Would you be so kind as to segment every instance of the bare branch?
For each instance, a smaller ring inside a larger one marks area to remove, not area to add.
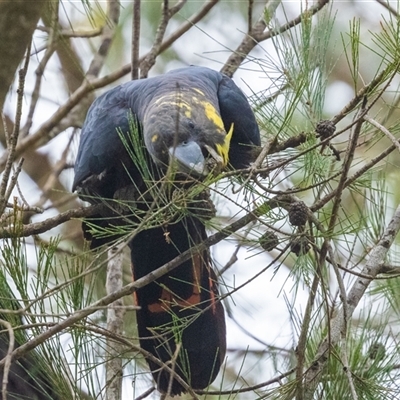
[[[48,42],[45,53],[36,69],[35,73],[36,77],[35,84],[31,97],[31,102],[27,118],[25,125],[21,130],[20,138],[24,137],[28,134],[33,122],[33,117],[39,98],[41,85],[44,72],[46,67],[56,48],[57,41],[58,37],[56,33],[57,26],[58,20],[58,16],[59,2],[54,2],[55,7],[52,11],[51,26]]]
[[[254,48],[261,42],[281,34],[299,24],[300,24],[304,17],[308,17],[313,15],[320,11],[325,5],[329,3],[329,0],[319,0],[316,5],[312,6],[306,10],[296,18],[277,29],[264,32],[269,21],[265,21],[264,15],[254,24],[235,51],[233,51],[231,55],[225,63],[224,67],[221,70],[221,72],[231,77],[233,76],[236,71],[251,51]],[[279,4],[281,2],[267,2],[265,10],[266,15],[272,17],[274,10]]]
[[[23,227],[19,226],[13,227],[6,229],[2,228],[0,235],[1,238],[26,237],[46,232],[51,229],[57,226],[74,218],[81,218],[89,216],[94,214],[97,210],[101,209],[102,205],[92,205],[94,206],[85,207],[74,209],[69,210],[56,216],[37,223],[33,223]]]
[[[131,73],[131,79],[134,80],[139,78],[139,56],[140,34],[140,18],[141,0],[133,0],[133,13],[132,18],[133,16],[132,27],[132,44]]]
[[[120,13],[120,4],[119,0],[107,0],[107,24],[103,27],[101,38],[102,42],[90,65],[86,75],[88,79],[98,76],[100,71],[103,66],[114,36],[116,27],[118,24]]]
[[[19,72],[18,98],[17,102],[16,119],[14,126],[13,132],[7,140],[8,147],[7,156],[5,162],[5,168],[2,179],[0,187],[0,215],[3,214],[6,204],[8,201],[6,194],[9,196],[11,193],[11,191],[7,189],[8,182],[11,172],[14,161],[16,157],[16,151],[17,143],[20,131],[20,126],[22,114],[22,107],[24,92],[25,80],[28,68],[29,63],[30,45],[27,50],[27,54],[23,68]]]
[[[101,28],[97,28],[90,31],[83,31],[77,30],[69,31],[64,29],[58,32],[58,35],[65,38],[90,38],[100,36],[103,30],[103,27],[99,27]],[[50,33],[52,29],[47,27],[48,26],[42,26],[40,25],[35,28],[40,31]]]
[[[137,400],[143,400],[147,397],[152,393],[155,391],[155,387],[153,386],[151,387],[139,396],[134,399]]]
[[[15,345],[15,340],[14,331],[12,325],[8,321],[0,319],[0,323],[7,329],[8,333],[8,348],[7,353],[4,358],[5,358],[3,377],[1,384],[1,390],[2,396],[0,397],[4,400],[7,400],[7,390],[8,380],[12,359],[11,355]]]
[[[157,55],[160,54],[163,39],[169,22],[173,15],[178,12],[185,4],[187,0],[180,1],[171,8],[169,8],[167,0],[164,0],[163,3],[162,14],[161,18],[152,47],[140,64],[140,72],[141,78],[146,78],[150,69],[152,68],[155,63]]]
[[[121,399],[122,390],[123,362],[121,355],[123,349],[111,338],[107,338],[106,349],[106,354],[107,358],[105,367],[106,369],[106,400]],[[107,296],[121,289],[123,285],[122,279],[123,275],[123,270],[122,266],[123,260],[122,252],[118,250],[118,246],[112,246],[108,252],[107,273],[106,284]],[[113,335],[121,335],[123,331],[123,325],[124,309],[121,297],[107,307],[107,330]]]
[[[398,18],[399,16],[398,12],[392,7],[390,6],[390,2],[387,0],[388,1],[382,0],[375,0],[384,7],[392,14],[396,17]]]
[[[242,63],[247,56],[250,52],[259,42],[258,38],[262,35],[267,26],[265,19],[263,14],[254,25],[250,27],[248,34],[244,38],[238,47],[232,53],[221,70],[221,72],[230,77],[232,77],[234,73]],[[274,13],[274,12],[279,5],[281,1],[273,2],[266,1],[265,11],[269,10],[271,17]]]
[[[387,129],[372,118],[367,115],[366,115],[363,117],[365,121],[369,122],[370,124],[374,126],[386,135],[397,149],[399,152],[400,150],[400,144],[398,139]]]

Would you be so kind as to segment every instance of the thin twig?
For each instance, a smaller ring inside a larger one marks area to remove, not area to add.
[[[244,187],[245,187],[254,175],[256,170],[260,168],[263,162],[266,157],[270,152],[271,149],[274,145],[277,139],[278,138],[274,138],[266,143],[263,147],[257,158],[251,166],[250,165],[250,170],[248,175],[244,181],[239,187],[238,189],[235,189],[234,193],[238,193]]]
[[[132,26],[132,35],[131,58],[131,79],[135,80],[139,78],[139,58],[140,36],[140,24],[141,16],[140,12],[141,8],[141,0],[134,0],[133,3]]]
[[[358,122],[355,126],[351,137],[349,140],[345,158],[343,162],[342,172],[334,199],[326,236],[320,250],[319,260],[320,266],[324,263],[330,247],[331,236],[335,227],[340,207],[342,194],[347,180],[349,171],[353,160],[356,147],[363,122],[364,122],[362,118],[358,118]],[[339,287],[342,304],[343,326],[340,332],[341,339],[345,340],[347,333],[347,326],[350,316],[347,309],[348,307],[347,296],[343,281],[338,268],[334,263],[333,253],[330,254],[331,262],[333,262],[335,272]],[[309,399],[311,395],[310,381],[305,380],[304,389],[304,398],[303,395],[303,387],[301,392],[301,396],[297,397],[297,400]],[[365,116],[365,105],[360,111],[360,116]],[[345,361],[347,358],[345,354]]]
[[[19,70],[19,82],[17,92],[18,96],[15,122],[12,134],[8,137],[7,142],[8,148],[5,157],[5,167],[0,187],[0,215],[2,215],[6,206],[8,199],[7,195],[9,196],[11,192],[10,188],[7,189],[8,183],[12,169],[13,163],[17,156],[16,151],[17,143],[20,131],[20,126],[22,114],[22,108],[24,92],[25,80],[29,64],[29,58],[31,44],[27,48],[26,56],[23,68]]]
[[[170,362],[172,372],[169,377],[169,379],[167,391],[164,398],[165,398],[169,397],[172,391],[172,387],[174,380],[174,376],[176,375],[175,371],[176,365],[176,361],[178,357],[181,350],[182,343],[177,343],[176,346],[173,356]],[[198,399],[197,395],[193,400],[198,400]]]
[[[397,149],[400,153],[400,146],[399,139],[394,136],[389,130],[372,118],[370,116],[366,115],[363,117],[365,121],[369,122],[370,124],[374,126],[386,135]]]
[[[252,20],[253,18],[253,6],[254,0],[248,0],[247,18],[247,24],[248,26],[247,31],[250,36],[251,32],[253,24]]]
[[[11,324],[8,321],[0,319],[0,324],[7,328],[8,334],[8,348],[7,353],[4,358],[5,360],[4,365],[3,378],[1,383],[2,387],[1,390],[2,396],[2,400],[7,400],[7,391],[8,381],[10,370],[12,359],[11,355],[15,345],[15,338],[13,328]]]
[[[393,145],[392,145],[361,167],[352,175],[348,178],[344,184],[344,187],[348,187],[352,184],[359,178],[376,165],[397,148]],[[309,208],[314,212],[320,209],[326,204],[333,198],[334,198],[339,188],[332,189],[332,191],[316,202]]]
[[[321,274],[317,272],[314,277],[311,285],[310,292],[307,302],[301,327],[300,335],[298,341],[296,354],[297,358],[296,376],[297,380],[296,393],[296,400],[303,400],[304,391],[303,382],[303,373],[305,361],[306,351],[306,347],[309,334],[308,333],[311,320],[312,312],[315,302],[317,294],[317,290],[320,282]]]
[[[103,66],[114,36],[116,28],[118,24],[120,13],[120,4],[119,0],[107,0],[107,23],[102,30],[101,40],[101,44],[91,63],[89,67],[86,75],[88,79],[98,76],[100,71]]]
[[[243,39],[239,46],[232,53],[220,71],[231,78],[234,73],[242,63],[247,56],[250,52],[260,41],[259,39],[267,26],[267,22],[264,15],[268,15],[272,18],[277,8],[280,4],[282,0],[271,2],[267,0],[264,7],[265,10],[260,17],[254,24],[254,25],[248,28],[249,32]]]
[[[243,40],[241,43],[228,59],[221,71],[229,76],[233,76],[233,75],[253,48],[259,43],[266,40],[279,35],[301,23],[304,18],[314,15],[322,9],[325,5],[329,3],[329,0],[319,0],[316,5],[312,6],[304,11],[304,12],[294,19],[288,22],[277,29],[265,31],[267,25],[262,18],[255,23],[248,35]],[[276,6],[281,2],[271,2],[274,8]],[[272,18],[273,12],[270,15]]]
[[[54,7],[51,18],[51,26],[48,39],[46,50],[35,71],[36,78],[34,87],[33,91],[31,95],[30,105],[25,125],[21,130],[20,138],[24,138],[28,134],[33,122],[33,116],[35,112],[38,103],[43,75],[48,62],[54,53],[56,49],[59,36],[57,35],[59,2],[55,2]]]
[[[52,168],[52,171],[43,187],[41,195],[39,201],[34,205],[39,208],[42,208],[46,202],[49,198],[48,193],[54,188],[58,181],[59,176],[65,169],[68,164],[67,161],[72,143],[75,136],[76,131],[72,134],[71,134],[67,144],[64,149],[62,153],[60,158]]]
[[[164,0],[163,3],[161,20],[160,21],[152,47],[145,57],[144,57],[140,63],[140,74],[141,78],[146,78],[150,69],[152,68],[155,63],[157,55],[160,54],[160,51],[168,24],[173,15],[180,11],[182,7],[186,4],[187,0],[182,0],[176,3],[173,7],[169,8],[169,2],[166,0]]]
[[[341,350],[342,362],[344,366],[344,370],[346,374],[349,384],[350,388],[350,392],[352,396],[353,400],[359,400],[356,392],[354,383],[350,367],[346,341],[347,333],[348,318],[347,311],[347,296],[343,280],[339,270],[339,267],[336,262],[331,245],[328,245],[328,250],[331,263],[334,269],[339,288],[340,299],[342,303],[344,320],[344,327],[341,334],[341,339],[342,343]]]
[[[57,33],[60,37],[71,38],[90,38],[100,36],[103,30],[103,27],[102,27],[91,30],[89,31],[72,30],[74,31],[64,30],[58,31]],[[35,28],[40,31],[49,33],[53,30],[52,29],[45,26],[40,25]]]
[[[151,387],[139,396],[134,399],[135,400],[142,400],[149,396],[150,394],[154,392],[156,388],[153,386]]]
[[[21,171],[24,160],[22,157],[19,161],[17,166],[11,178],[4,198],[7,202],[11,196],[12,192],[18,181],[18,178]],[[5,209],[7,205],[7,204],[8,203],[4,204],[2,212],[0,212],[0,216],[1,214],[3,219],[4,208]],[[14,204],[14,208],[15,206],[17,204]]]
[[[356,108],[365,97],[366,95],[370,93],[384,81],[389,71],[394,67],[390,64],[383,70],[369,83],[360,89],[352,100],[343,107],[343,109],[331,120],[333,123],[335,125]],[[392,74],[392,78],[398,69],[397,65],[396,71]]]
[[[101,209],[104,206],[100,205],[94,205],[87,207],[83,207],[75,209],[72,209],[40,222],[34,223],[24,226],[16,226],[5,229],[3,228],[0,232],[0,238],[26,237],[43,233],[63,223],[75,218],[81,218],[93,215],[96,211]]]
[[[150,50],[141,62],[140,65],[140,75],[141,79],[147,78],[149,71],[155,63],[156,57],[159,53],[168,23],[171,17],[169,8],[168,4],[168,0],[163,0],[162,7],[162,12],[160,20],[152,46]]]
[[[390,2],[387,0],[376,0],[379,4],[386,8],[388,11],[396,17],[398,18],[399,17],[399,13],[392,7],[390,6]]]
[[[199,11],[191,16],[188,20],[184,23],[173,33],[168,37],[165,40],[162,44],[160,48],[160,53],[168,48],[178,39],[185,33],[194,26],[205,17],[212,8],[217,4],[219,0],[207,0]]]
[[[196,390],[196,393],[200,394],[221,396],[226,395],[232,395],[240,393],[244,393],[256,390],[280,382],[285,378],[291,375],[295,372],[295,368],[293,368],[288,371],[276,377],[261,383],[244,388],[238,389],[232,389],[225,391],[220,391],[200,390]]]

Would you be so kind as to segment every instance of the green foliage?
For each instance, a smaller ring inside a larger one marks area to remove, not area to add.
[[[398,149],[393,146],[400,134],[399,102],[400,30],[398,10],[380,18],[379,24],[369,23],[350,12],[346,20],[335,2],[315,13],[302,12],[300,20],[293,20],[289,3],[276,2],[262,11],[260,20],[266,24],[271,37],[264,44],[249,25],[245,38],[252,37],[259,45],[248,59],[254,61],[262,78],[271,82],[271,87],[263,92],[252,86],[252,103],[268,149],[266,158],[246,171],[227,171],[199,182],[182,181],[173,169],[160,171],[150,165],[137,121],[129,115],[129,132],[117,131],[145,186],[138,188],[135,177],[131,177],[131,188],[114,199],[95,199],[109,209],[110,215],[102,220],[87,218],[85,222],[95,238],[111,238],[126,242],[143,229],[173,224],[188,216],[199,218],[212,233],[224,231],[248,215],[247,223],[232,231],[228,241],[210,255],[219,255],[223,297],[231,321],[260,347],[231,350],[219,380],[204,398],[233,399],[308,399],[395,399],[399,392],[399,341],[400,291],[398,238],[381,259],[377,276],[370,276],[374,267],[369,265],[374,250],[385,235],[400,198]],[[5,224],[0,263],[0,318],[12,324],[18,344],[40,337],[40,342],[31,354],[55,385],[62,399],[102,398],[105,386],[104,365],[111,352],[105,320],[106,306],[102,305],[51,335],[54,326],[90,307],[104,295],[105,248],[94,254],[87,249],[70,250],[72,239],[54,235],[45,243],[39,234],[25,239],[26,217],[15,207],[2,220]],[[123,344],[124,371],[138,376],[146,368],[138,351],[133,312],[125,321],[126,337],[114,337],[115,343]],[[151,47],[161,9],[143,1],[141,48]],[[101,3],[82,2],[90,26],[102,26],[105,39],[112,25]],[[309,208],[307,224],[297,227],[289,224],[288,211],[291,204],[301,199]],[[181,343],[182,329],[197,317],[179,318],[173,313],[173,324],[159,328],[156,333],[172,333],[177,344]],[[271,316],[279,306],[282,320],[262,320],[255,309],[264,307],[266,295],[278,287],[277,300],[265,306]],[[259,325],[264,326],[266,338],[270,327],[281,323],[285,346],[280,336],[271,341],[252,332]],[[185,22],[201,6],[193,1],[174,17],[172,26]],[[241,297],[243,289],[260,281],[265,293],[255,294],[248,304]],[[337,128],[330,138],[315,133],[317,124],[326,118]],[[257,20],[246,4],[257,7],[257,2],[240,3],[240,22],[246,17],[254,26]],[[266,232],[271,232],[277,240],[267,252],[259,246]],[[159,61],[156,68],[177,55],[181,49],[176,45]],[[343,309],[350,313],[337,337],[337,319]],[[224,25],[230,20],[231,2],[226,2],[222,10]],[[216,17],[210,13],[211,25],[199,24],[196,29],[207,34]],[[361,295],[350,291],[361,281],[368,290]],[[300,239],[308,251],[293,251],[293,242]],[[130,9],[123,10],[123,23],[131,20]],[[358,129],[360,133],[352,155],[350,146]],[[118,44],[123,43],[124,28],[118,27]],[[120,64],[126,53],[114,49]],[[236,317],[237,310],[244,310],[245,322]],[[313,383],[308,379],[313,370],[319,370]],[[274,380],[258,386],[265,375]],[[347,87],[352,98],[345,96],[340,87]],[[130,282],[130,272],[125,267],[126,281]],[[97,38],[87,44],[94,49]],[[323,355],[319,353],[327,342],[327,348]],[[239,258],[240,268],[232,268]],[[111,222],[106,228],[98,222]],[[99,49],[96,60],[104,56]],[[246,319],[255,312],[251,323]]]

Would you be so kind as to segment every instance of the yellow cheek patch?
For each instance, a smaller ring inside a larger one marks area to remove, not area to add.
[[[222,130],[224,130],[224,125],[222,120],[219,114],[215,108],[211,103],[205,101],[201,101],[200,103],[204,108],[206,117]]]
[[[232,123],[230,128],[228,132],[225,137],[224,142],[223,144],[217,144],[216,147],[218,152],[221,156],[223,160],[223,166],[226,167],[228,163],[229,159],[229,154],[230,144],[232,137],[234,128],[234,124]]]
[[[218,129],[220,134],[224,136],[224,140],[222,144],[216,144],[216,150],[222,159],[223,167],[227,166],[229,159],[229,152],[231,139],[233,134],[234,125],[232,122],[230,129],[226,134],[224,124],[219,113],[215,107],[209,102],[205,100],[200,100],[195,97],[192,97],[193,102],[203,107],[206,118],[214,124]],[[198,89],[193,89],[197,92],[202,92]]]
[[[159,137],[158,136],[157,134],[154,134],[151,139],[152,144],[153,143],[157,141]]]

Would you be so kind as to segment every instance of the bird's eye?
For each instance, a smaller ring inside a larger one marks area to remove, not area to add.
[[[184,145],[184,146],[188,144],[188,141],[186,140],[184,141],[182,141],[182,145]]]
[[[190,129],[194,129],[195,126],[193,122],[191,120],[190,122],[189,120],[188,125]]]

